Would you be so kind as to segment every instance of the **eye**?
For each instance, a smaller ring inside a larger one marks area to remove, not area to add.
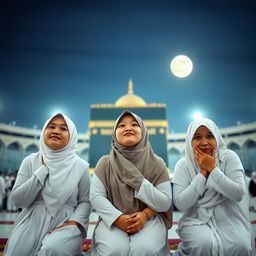
[[[133,127],[138,127],[140,125],[136,122],[135,122],[133,123],[132,124]]]
[[[209,134],[208,137],[208,139],[213,139],[215,137],[211,134]]]
[[[69,129],[66,127],[61,127],[61,131],[67,131]]]
[[[125,125],[121,123],[117,126],[117,128],[121,128],[125,127]]]
[[[196,134],[193,138],[193,140],[200,140],[201,138],[201,136],[197,135]]]
[[[51,129],[55,129],[55,126],[54,125],[50,125],[46,128]]]

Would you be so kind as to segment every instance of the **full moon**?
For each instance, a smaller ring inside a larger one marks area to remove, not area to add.
[[[170,68],[172,73],[176,76],[182,78],[186,77],[192,72],[193,68],[193,64],[190,58],[184,55],[179,55],[175,57],[174,57],[170,64]]]

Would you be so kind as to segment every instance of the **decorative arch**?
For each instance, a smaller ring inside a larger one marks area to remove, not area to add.
[[[5,159],[4,161],[5,156],[5,152],[6,148],[4,143],[0,138],[0,169],[3,170],[4,170],[4,163]]]
[[[236,143],[235,142],[231,142],[227,145],[227,149],[228,148],[232,150],[237,153],[237,154],[243,163],[243,161],[244,161],[241,147]]]
[[[244,166],[245,170],[251,173],[251,172],[256,171],[256,142],[254,140],[250,139],[249,139],[243,144],[243,148],[245,155],[244,153],[245,157]]]
[[[5,163],[6,165],[4,169],[7,170],[8,173],[15,172],[18,170],[24,156],[24,153],[21,145],[17,142],[12,142],[14,143],[9,144],[6,151],[6,155],[5,159],[6,159]]]
[[[34,153],[38,151],[39,149],[37,145],[33,144],[32,144],[28,146],[27,147],[25,150],[25,156],[30,155],[32,153]]]

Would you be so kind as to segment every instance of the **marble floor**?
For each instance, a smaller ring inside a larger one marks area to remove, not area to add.
[[[10,234],[12,227],[13,224],[10,222],[15,221],[15,220],[19,213],[17,212],[7,213],[9,212],[0,212],[0,238],[8,238]],[[173,226],[168,232],[168,238],[171,239],[175,239],[179,238],[176,232],[175,231],[177,227],[178,222],[181,216],[181,213],[175,211],[173,215]],[[87,239],[89,239],[92,237],[92,233],[94,229],[95,223],[96,222],[98,218],[98,214],[97,213],[93,211],[90,216],[90,223],[88,231]]]
[[[8,239],[12,229],[13,223],[16,219],[19,213],[20,212],[0,212],[0,239]],[[179,220],[181,216],[181,212],[174,211],[173,216],[173,226],[168,232],[168,239],[175,239],[173,240],[179,239],[179,237],[175,231],[178,225]],[[98,218],[98,214],[94,211],[93,211],[90,216],[88,232],[87,239],[91,239],[95,225],[95,221],[96,222]],[[90,252],[85,252],[81,254],[84,256],[90,256]],[[172,255],[172,252],[175,252],[171,250],[169,255]],[[2,256],[2,249],[0,252],[0,256]]]

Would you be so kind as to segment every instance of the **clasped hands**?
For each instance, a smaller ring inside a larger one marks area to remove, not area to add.
[[[207,177],[209,177],[208,176],[216,166],[216,148],[214,148],[211,155],[208,154],[202,151],[199,147],[195,146],[193,149],[195,160],[201,170],[201,174]]]
[[[139,232],[142,228],[143,229],[145,224],[147,220],[147,213],[140,211],[141,212],[136,212],[132,214],[124,214],[118,217],[114,223],[117,226],[122,230],[127,233],[131,233],[131,234]]]

